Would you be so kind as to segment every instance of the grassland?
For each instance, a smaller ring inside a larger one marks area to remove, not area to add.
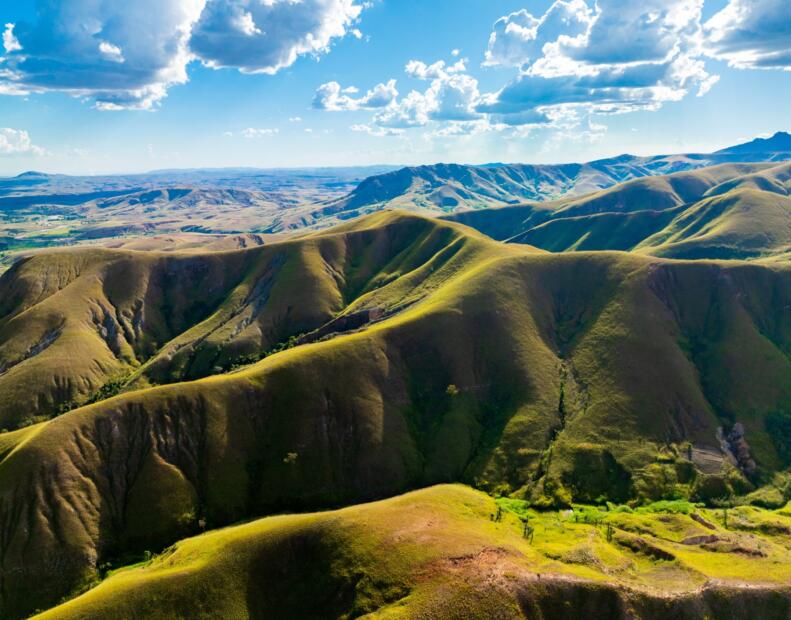
[[[779,259],[788,255],[791,245],[791,163],[776,164],[726,164],[689,172],[633,180],[598,192],[548,203],[537,203],[456,214],[448,218],[472,226],[495,238],[528,244],[555,252],[574,251],[618,250],[679,259]]]
[[[324,513],[276,516],[207,533],[180,542],[140,564],[112,571],[96,588],[41,615],[40,620],[195,618],[331,617],[420,618],[553,618],[560,617],[645,618],[786,618],[791,611],[791,512],[743,508],[722,512],[676,502],[633,511],[621,507],[599,508],[580,506],[561,512],[535,512],[514,501],[498,500],[460,485],[443,485],[382,501]]]
[[[784,263],[677,261],[619,252],[550,254],[524,245],[498,243],[464,226],[388,211],[293,240],[240,251],[200,253],[75,249],[38,255],[18,264],[0,280],[0,413],[7,428],[44,420],[0,436],[0,544],[3,550],[2,613],[11,618],[51,605],[103,574],[102,566],[148,551],[158,552],[186,536],[258,516],[348,505],[443,482],[460,481],[546,509],[608,501],[638,505],[664,500],[716,501],[741,495],[768,506],[788,502],[786,432],[791,411],[791,314],[791,270]],[[739,426],[747,443],[722,444]]]

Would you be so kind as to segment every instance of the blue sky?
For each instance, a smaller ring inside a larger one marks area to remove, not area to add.
[[[0,59],[0,175],[31,169],[69,173],[135,172],[159,168],[240,166],[273,167],[380,164],[581,161],[626,152],[641,154],[710,150],[777,130],[789,130],[791,87],[791,4],[786,0],[603,0],[520,1],[462,0],[152,0],[96,2],[92,0],[20,0],[0,6],[0,27],[4,26]]]

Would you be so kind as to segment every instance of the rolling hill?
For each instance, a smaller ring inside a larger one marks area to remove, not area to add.
[[[611,158],[580,164],[534,165],[524,164],[493,164],[482,166],[448,164],[408,167],[367,178],[347,196],[329,200],[314,214],[316,218],[342,220],[385,208],[399,208],[437,214],[523,203],[529,201],[546,201],[588,194],[633,179],[681,172],[728,163],[751,162],[779,162],[791,159],[791,134],[779,131],[772,137],[726,148],[710,154],[684,154],[641,157],[626,154]]]
[[[0,279],[0,419],[11,432],[0,434],[1,614],[14,618],[51,605],[95,580],[101,566],[147,550],[157,551],[197,531],[286,510],[310,510],[367,501],[442,482],[463,481],[488,491],[530,500],[537,507],[562,507],[574,502],[645,502],[682,496],[706,501],[751,493],[762,504],[784,504],[791,393],[791,269],[783,263],[679,261],[621,252],[551,254],[525,245],[498,243],[463,225],[387,211],[289,241],[242,250],[209,253],[151,252],[89,248],[39,254],[19,262]],[[694,179],[675,188],[680,198]]]
[[[791,553],[787,548],[790,511],[765,512],[752,509],[733,510],[730,529],[720,524],[720,511],[698,509],[688,512],[576,512],[570,515],[519,510],[519,504],[500,502],[466,487],[445,485],[414,492],[392,499],[326,513],[278,516],[205,534],[181,542],[134,567],[116,570],[91,592],[35,617],[41,620],[198,618],[354,618],[554,618],[569,617],[687,619],[731,617],[782,620],[791,612]],[[525,522],[532,524],[530,538],[524,538]],[[491,520],[500,506],[502,516],[498,521]],[[593,519],[606,520],[598,527]]]
[[[585,196],[544,203],[530,203],[518,206],[465,212],[448,216],[448,219],[472,226],[495,238],[516,243],[524,243],[552,251],[622,250],[671,258],[774,259],[787,257],[791,251],[791,163],[778,164],[726,164],[689,172],[633,180]]]

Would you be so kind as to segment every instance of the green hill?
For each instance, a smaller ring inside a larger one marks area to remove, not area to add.
[[[773,162],[777,164],[791,159],[791,134],[778,131],[773,137],[725,148],[710,154],[693,153],[669,155],[637,156],[626,154],[584,163],[550,164],[513,164],[495,163],[479,166],[445,163],[403,168],[368,177],[346,196],[325,201],[311,215],[314,221],[340,221],[387,208],[397,208],[438,215],[476,209],[489,209],[533,201],[551,201],[588,195],[632,180],[715,167],[719,165],[740,165],[745,162]]]
[[[362,616],[380,618],[456,618],[529,617],[673,618],[734,617],[768,620],[786,618],[791,608],[791,555],[788,546],[789,511],[732,510],[730,530],[720,524],[721,513],[693,508],[689,513],[655,508],[641,513],[580,510],[570,514],[524,512],[518,504],[500,502],[500,519],[493,521],[499,506],[490,497],[460,486],[438,486],[384,501],[326,513],[273,517],[187,539],[136,566],[120,569],[89,593],[36,617],[42,620],[196,618],[349,618]],[[530,536],[526,540],[520,515],[529,517]]]
[[[463,226],[394,212],[374,215],[318,235],[242,251],[196,254],[71,249],[29,259],[2,276],[1,363],[17,360],[3,376],[4,423],[50,415],[60,398],[100,400],[49,421],[0,436],[0,522],[2,526],[2,613],[12,618],[53,603],[95,577],[99,566],[147,550],[159,550],[205,526],[213,528],[255,516],[356,503],[442,482],[465,481],[485,490],[530,499],[536,506],[685,497],[707,501],[762,488],[756,500],[781,505],[786,487],[778,477],[787,467],[791,394],[791,272],[787,265],[675,261],[618,252],[548,254],[520,244],[499,244]]]
[[[466,224],[498,239],[527,244],[553,251],[617,250],[632,251],[671,258],[769,259],[786,255],[791,246],[791,163],[779,164],[726,164],[694,171],[630,181],[605,190],[578,198],[455,214],[446,219]]]

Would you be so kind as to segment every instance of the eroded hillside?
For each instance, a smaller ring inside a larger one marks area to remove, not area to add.
[[[501,245],[467,228],[395,212],[380,214],[287,243],[211,255],[100,250],[62,252],[30,258],[2,277],[1,343],[2,363],[17,360],[4,375],[4,420],[10,425],[35,415],[53,415],[53,406],[74,399],[99,401],[19,431],[1,435],[0,502],[3,613],[12,617],[52,604],[94,576],[100,565],[129,553],[160,549],[202,527],[212,528],[254,516],[364,501],[439,482],[466,481],[484,489],[530,499],[537,506],[563,506],[571,502],[653,500],[676,496],[709,499],[748,493],[787,467],[783,435],[772,430],[791,412],[791,273],[784,265],[675,261],[615,252],[552,255],[523,245]]]

